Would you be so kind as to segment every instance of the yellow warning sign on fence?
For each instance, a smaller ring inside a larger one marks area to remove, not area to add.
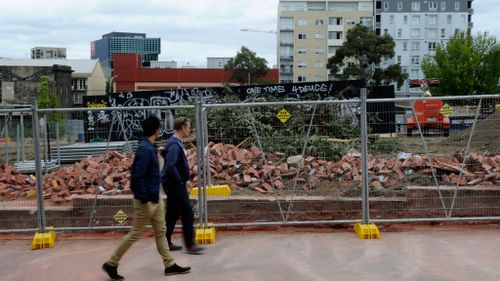
[[[444,117],[448,117],[452,114],[454,109],[450,105],[446,104],[444,104],[441,109],[440,112]]]
[[[276,117],[283,123],[285,123],[290,117],[291,116],[289,112],[284,108],[283,108],[277,113]]]
[[[128,217],[126,213],[121,210],[120,210],[114,215],[114,219],[119,223],[122,224],[126,221]]]

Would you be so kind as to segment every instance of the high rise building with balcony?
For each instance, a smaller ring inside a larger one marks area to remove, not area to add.
[[[395,55],[392,59],[382,62],[382,67],[392,64],[399,63],[404,71],[409,74],[409,79],[425,79],[421,66],[422,59],[427,55],[431,56],[435,55],[435,51],[438,44],[446,44],[454,33],[458,31],[465,31],[472,26],[472,0],[410,0],[406,1],[400,0],[375,0],[375,29],[377,34],[389,34],[395,40]],[[396,95],[414,95],[421,92],[418,88],[411,89],[407,83],[396,91]]]
[[[160,38],[147,38],[145,33],[112,32],[103,35],[101,39],[91,42],[91,59],[99,59],[107,76],[110,77],[113,66],[112,55],[115,54],[139,54],[141,58],[142,66],[149,66],[151,61],[158,61],[158,56],[161,52]]]
[[[332,78],[327,67],[328,58],[334,55],[336,50],[343,44],[347,31],[358,23],[373,28],[374,0],[349,0],[339,1],[335,0],[325,1],[293,0],[280,0],[278,11],[278,63],[280,70],[280,83],[325,81]]]

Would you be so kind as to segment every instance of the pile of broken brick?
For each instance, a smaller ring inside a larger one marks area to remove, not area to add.
[[[89,156],[77,163],[68,167],[63,167],[56,171],[50,173],[43,178],[44,198],[58,204],[69,202],[72,195],[93,194],[106,194],[110,195],[119,193],[130,194],[129,182],[132,157],[114,151],[110,151],[104,156],[93,157]],[[35,187],[35,177],[20,174],[15,168],[8,164],[0,165],[0,198],[7,199],[28,198],[36,196]]]
[[[210,152],[210,171],[213,184],[228,183],[233,190],[245,189],[264,194],[289,188],[296,183],[297,189],[308,190],[317,189],[321,183],[327,182],[329,187],[335,189],[338,182],[351,182],[353,186],[360,186],[361,178],[361,154],[353,149],[336,162],[298,155],[287,157],[282,153],[278,152],[264,154],[262,150],[255,146],[247,149],[228,144],[210,143],[208,151]],[[427,156],[400,153],[395,157],[368,157],[368,173],[371,186],[382,189],[400,184],[411,175],[437,175],[440,184],[467,186],[477,185],[488,186],[500,186],[500,156],[487,157],[471,154],[464,163],[462,154],[453,157],[441,156],[433,156],[430,162]],[[119,194],[130,194],[130,169],[133,156],[111,151],[103,157],[88,157],[77,163],[68,167],[63,167],[45,176],[43,182],[45,198],[57,204],[71,201],[71,195],[96,194],[114,195]],[[5,200],[35,196],[35,177],[20,174],[9,164],[0,165],[0,199]],[[186,151],[193,181],[188,183],[188,189],[197,185],[198,166],[195,147]]]

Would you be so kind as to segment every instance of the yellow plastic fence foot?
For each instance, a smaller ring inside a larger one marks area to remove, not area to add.
[[[215,232],[215,227],[197,227],[196,230],[195,238],[195,242],[198,244],[215,244],[215,236],[216,230]]]
[[[39,249],[49,248],[53,248],[55,244],[56,234],[57,233],[53,230],[49,230],[54,228],[53,227],[47,227],[45,232],[36,232],[32,242],[32,250]]]
[[[381,235],[379,230],[377,226],[373,223],[369,224],[356,223],[354,226],[354,230],[358,236],[359,239],[381,239]]]
[[[231,194],[231,188],[228,186],[230,185],[217,185],[213,186],[206,186],[207,196],[230,196]],[[196,187],[191,190],[190,195],[194,196],[198,195],[198,188]]]

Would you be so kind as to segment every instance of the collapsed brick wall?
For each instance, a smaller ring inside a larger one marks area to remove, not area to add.
[[[209,143],[210,169],[214,183],[228,183],[234,191],[245,189],[263,194],[271,193],[274,189],[279,192],[288,189],[287,183],[296,181],[300,190],[314,190],[321,186],[325,186],[330,189],[336,189],[347,183],[351,186],[359,187],[361,180],[361,162],[359,153],[353,150],[336,162],[319,159],[309,156],[304,158],[300,156],[286,157],[283,153],[277,152],[266,154],[263,160],[263,151],[254,146],[248,149],[221,143]],[[58,204],[70,202],[73,195],[96,194],[114,195],[131,193],[129,180],[132,156],[110,151],[103,157],[88,157],[77,163],[68,167],[64,167],[45,176],[43,181],[44,191],[44,198]],[[472,154],[465,161],[466,166],[462,169],[463,154],[452,157],[436,156],[432,157],[432,166],[439,177],[439,184],[450,185],[471,186],[477,185],[488,186],[500,186],[500,155],[489,157]],[[373,189],[382,190],[398,185],[407,185],[406,179],[413,176],[431,176],[433,171],[426,156],[406,154],[384,158],[370,156],[368,166],[370,185]],[[35,177],[20,174],[13,166],[3,163],[0,167],[0,200],[15,200],[19,198],[29,198],[35,196]],[[192,148],[186,151],[192,177],[189,187],[197,186],[197,176],[196,149]]]

